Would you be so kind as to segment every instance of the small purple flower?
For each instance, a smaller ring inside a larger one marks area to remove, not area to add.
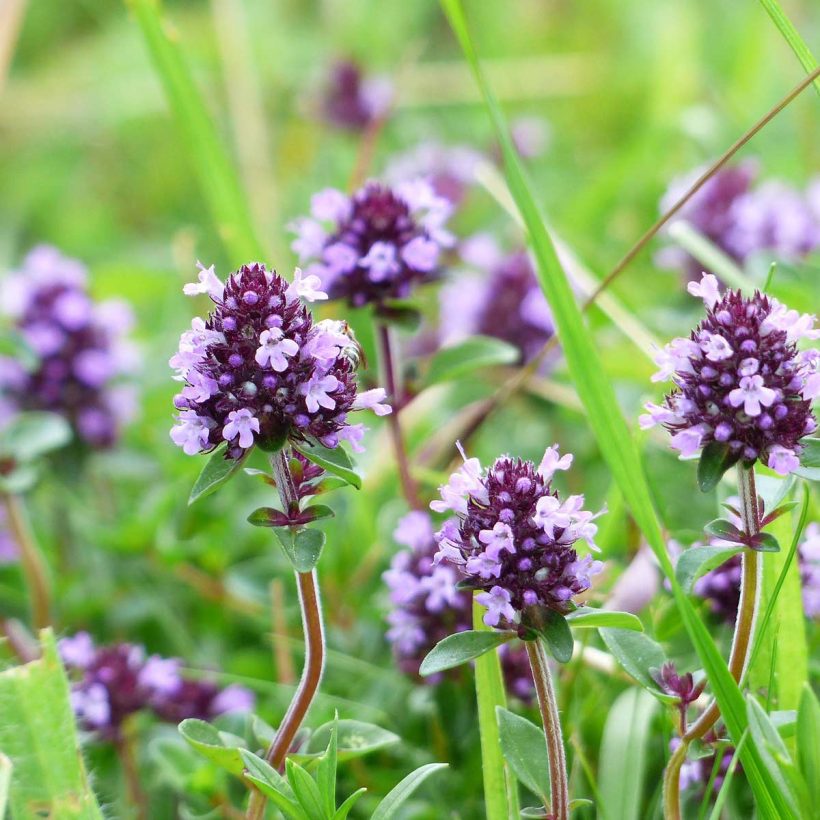
[[[187,718],[209,719],[228,711],[251,711],[254,705],[253,694],[241,687],[231,686],[223,689],[209,680],[190,680],[181,675],[181,660],[154,655],[147,658],[142,647],[125,643],[96,647],[88,632],[80,632],[75,635],[61,639],[58,648],[71,682],[71,701],[76,716],[82,727],[102,739],[115,741],[120,738],[124,721],[135,713],[145,710],[153,712],[159,719],[177,723]]]
[[[470,591],[455,588],[460,576],[455,567],[434,561],[438,547],[430,515],[422,511],[412,511],[399,520],[393,539],[407,548],[396,553],[389,569],[383,574],[393,608],[387,618],[390,627],[387,635],[400,668],[407,674],[417,678],[421,661],[437,643],[449,635],[472,629],[472,596]],[[502,666],[509,691],[525,702],[533,698],[533,683],[526,652],[522,646],[503,646]],[[442,675],[422,678],[427,684],[441,681]]]
[[[595,551],[596,516],[582,509],[584,496],[571,496],[562,502],[551,486],[554,471],[568,469],[572,457],[560,457],[555,445],[547,450],[539,468],[531,462],[505,456],[497,459],[489,469],[483,471],[477,459],[466,459],[464,464],[440,490],[441,501],[432,502],[431,508],[440,512],[452,510],[458,517],[445,523],[436,536],[440,548],[435,560],[458,568],[480,592],[476,599],[489,609],[483,619],[488,626],[509,627],[520,622],[521,613],[530,608],[543,607],[565,614],[575,609],[571,599],[591,586],[591,577],[601,570],[601,563],[588,556],[579,558],[573,544],[581,538]]]
[[[461,246],[461,254],[471,267],[479,271],[480,277],[469,271],[457,276],[443,287],[440,294],[440,327],[441,343],[445,345],[458,343],[470,336],[478,334],[495,337],[511,344],[519,349],[521,363],[529,361],[539,353],[555,332],[551,310],[538,283],[528,253],[522,250],[504,255],[491,237],[479,233]]]
[[[134,402],[122,403],[117,379],[131,375],[136,368],[136,351],[126,338],[133,322],[130,309],[121,301],[94,303],[87,292],[87,271],[81,263],[63,256],[54,248],[39,245],[26,256],[22,268],[4,281],[0,308],[14,323],[16,329],[39,361],[31,370],[12,358],[0,357],[0,422],[21,410],[43,410],[58,413],[68,420],[80,440],[91,448],[109,447],[116,441],[121,427],[133,414]]]
[[[322,117],[330,124],[336,127],[353,131],[360,131],[367,127],[371,122],[384,116],[389,108],[393,98],[393,89],[389,80],[382,76],[363,77],[362,72],[358,65],[351,61],[340,61],[332,66],[322,101]]]
[[[200,265],[199,282],[184,287],[188,295],[207,294],[216,305],[206,321],[195,317],[189,330],[182,333],[179,349],[169,362],[184,387],[174,400],[178,413],[176,426],[171,430],[171,438],[188,455],[207,452],[227,441],[227,457],[239,458],[257,443],[279,442],[286,436],[300,441],[310,437],[331,448],[346,438],[357,447],[363,431],[360,425],[350,425],[347,414],[358,409],[371,409],[380,416],[391,410],[383,401],[385,391],[372,390],[357,397],[355,372],[358,361],[357,346],[341,323],[327,320],[316,323],[300,299],[311,300],[325,298],[316,276],[297,271],[291,284],[257,262],[238,269],[223,286],[212,268]]]
[[[820,392],[820,354],[814,349],[798,351],[796,344],[801,339],[817,340],[820,330],[814,329],[815,317],[789,309],[774,299],[757,292],[749,299],[736,290],[720,296],[716,277],[704,273],[701,282],[688,285],[691,293],[704,299],[708,314],[688,338],[676,338],[655,357],[660,369],[652,380],[672,379],[676,385],[662,406],[647,404],[648,414],[640,418],[641,427],[645,429],[661,423],[672,435],[671,445],[687,458],[712,442],[726,443],[730,457],[750,465],[759,459],[782,476],[799,467],[800,440],[814,431],[817,425],[810,405]]]
[[[371,181],[350,197],[330,188],[313,196],[310,216],[296,221],[292,227],[297,236],[292,246],[302,263],[311,263],[307,271],[320,279],[331,298],[345,298],[354,308],[370,303],[381,305],[385,300],[406,298],[414,285],[430,281],[437,277],[442,251],[454,242],[444,227],[452,207],[446,200],[436,194],[426,180],[417,179],[389,188]]]
[[[786,261],[802,258],[820,246],[820,214],[813,208],[811,188],[804,194],[778,181],[768,181],[757,187],[752,186],[758,171],[756,161],[747,161],[735,166],[722,169],[709,179],[680,211],[676,217],[685,221],[738,263],[742,263],[755,254],[767,251]],[[683,267],[690,278],[697,278],[701,270],[698,262],[681,249],[669,246],[663,249],[655,259],[662,267],[673,268]],[[661,211],[665,212],[689,189],[704,169],[700,168],[674,181],[661,201]]]

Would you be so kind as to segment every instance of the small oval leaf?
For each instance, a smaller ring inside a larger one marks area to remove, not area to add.
[[[491,632],[480,632],[469,630],[450,635],[438,643],[423,660],[419,671],[422,676],[426,676],[453,668],[474,659],[516,637],[515,633],[495,631]]]
[[[344,719],[325,723],[313,732],[303,754],[309,756],[324,754],[329,744],[334,726],[337,726],[337,755],[339,760],[347,760],[362,756],[398,743],[400,739],[398,735],[373,724],[351,719]]]
[[[673,703],[676,699],[660,692],[649,670],[660,669],[668,659],[660,645],[644,633],[620,629],[603,628],[599,633],[610,652],[628,674],[656,697],[667,703]]]
[[[773,553],[780,552],[781,548],[779,543],[776,537],[770,533],[761,532],[757,534],[752,538],[750,546],[757,551],[762,552],[769,552]]]
[[[547,609],[542,612],[542,622],[538,631],[551,655],[560,663],[567,663],[572,658],[574,643],[568,621],[562,614]]]
[[[217,449],[210,457],[193,485],[188,502],[189,506],[212,494],[234,476],[240,468],[250,451],[246,451],[245,455],[240,459],[231,459],[225,457],[226,446]]]
[[[326,540],[325,532],[315,529],[305,529],[295,532],[293,554],[291,560],[295,570],[300,573],[306,573],[312,571],[318,562]]]
[[[743,535],[737,527],[731,522],[725,519],[715,519],[705,525],[704,530],[706,534],[713,536],[717,538],[735,543],[740,543]]]
[[[713,546],[696,546],[685,550],[678,559],[675,569],[676,576],[683,589],[687,594],[691,593],[696,580],[743,551],[744,547],[740,546],[717,547]]]
[[[699,487],[702,492],[709,492],[715,488],[726,471],[737,462],[738,456],[732,454],[728,444],[717,442],[710,442],[702,451],[698,466],[697,476]]]
[[[62,416],[48,412],[32,411],[19,414],[6,424],[0,434],[0,453],[18,462],[26,463],[66,445],[73,438],[70,424]]]
[[[634,614],[627,612],[600,610],[582,607],[567,615],[566,620],[572,628],[617,628],[642,632],[644,628],[640,619]]]
[[[541,728],[526,719],[515,714],[503,707],[497,705],[496,712],[499,729],[501,748],[505,759],[516,776],[526,787],[547,804],[550,800],[549,763],[544,732]]]
[[[288,526],[292,523],[286,514],[274,508],[266,507],[261,507],[252,512],[246,520],[251,524],[258,527],[281,527]]]
[[[241,753],[243,740],[227,733],[221,732],[207,722],[197,719],[186,719],[180,723],[178,729],[183,738],[201,754],[222,768],[235,775],[241,775],[244,769]]]
[[[330,473],[342,479],[348,484],[353,486],[357,489],[361,489],[361,478],[355,470],[352,462],[346,451],[340,445],[333,449],[327,448],[317,443],[305,443],[297,445],[293,444],[294,448],[310,461]]]

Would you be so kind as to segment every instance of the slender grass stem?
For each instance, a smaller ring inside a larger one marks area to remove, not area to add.
[[[33,626],[38,630],[51,625],[51,588],[46,563],[30,528],[21,497],[4,492],[3,499],[9,529],[19,549],[21,567],[30,596]]]
[[[316,570],[304,573],[295,572],[305,640],[305,658],[302,676],[296,691],[266,754],[266,759],[276,770],[282,770],[285,758],[318,690],[323,672],[326,653],[322,611]],[[298,506],[298,498],[288,465],[288,449],[275,453],[271,460],[282,504],[286,511]],[[255,788],[251,792],[246,816],[248,820],[260,820],[264,817],[266,798]]]
[[[569,820],[569,799],[565,752],[557,704],[546,655],[540,640],[525,642],[533,675],[545,735],[549,761],[549,772],[551,791],[551,817],[555,820]]]
[[[416,486],[411,474],[409,460],[399,416],[403,398],[397,372],[393,348],[392,332],[389,326],[381,323],[378,328],[378,335],[381,358],[388,398],[393,407],[393,411],[388,417],[388,421],[396,459],[402,491],[407,502],[411,508],[419,509],[421,505],[418,495]]]
[[[124,780],[126,793],[130,806],[134,810],[137,820],[148,820],[148,799],[141,783],[136,759],[134,739],[130,727],[126,725],[123,735],[114,742],[115,750],[121,766]]]
[[[739,604],[728,667],[733,678],[740,683],[744,675],[749,662],[760,595],[760,554],[752,549],[746,549],[741,555],[741,583]],[[681,739],[681,744],[669,760],[664,778],[665,814],[667,820],[680,818],[678,787],[681,766],[685,760],[688,747],[692,741],[703,738],[720,718],[720,709],[714,699],[696,721],[690,726]],[[753,467],[747,467],[741,464],[738,468],[738,481],[740,497],[740,510],[744,532],[750,536],[760,532],[760,514]],[[673,802],[676,811],[671,811]]]

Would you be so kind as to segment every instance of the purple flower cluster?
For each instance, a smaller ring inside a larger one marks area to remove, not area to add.
[[[338,128],[354,131],[360,131],[387,113],[393,97],[393,88],[388,79],[378,76],[364,77],[359,66],[352,61],[344,60],[336,63],[332,66],[322,101],[322,114],[325,121]]]
[[[651,670],[651,674],[654,681],[663,692],[678,699],[677,707],[680,714],[680,729],[682,735],[686,732],[686,719],[688,707],[698,699],[704,690],[706,682],[705,677],[696,685],[692,673],[678,674],[674,663],[668,661],[659,669]]]
[[[736,555],[698,579],[693,588],[694,593],[708,602],[712,612],[727,623],[733,624],[736,618],[739,601],[741,580],[741,563],[740,556]],[[813,619],[820,619],[820,524],[811,523],[806,528],[803,542],[798,547],[797,558],[801,578],[803,607],[806,617]],[[716,547],[727,546],[727,542],[714,539],[709,544]]]
[[[136,363],[135,349],[124,339],[133,324],[132,313],[125,303],[113,300],[94,304],[87,290],[87,270],[80,262],[63,256],[54,247],[38,246],[28,254],[21,269],[3,282],[2,311],[11,318],[22,339],[36,357],[37,364],[29,370],[17,359],[0,356],[0,418],[7,418],[18,411],[43,410],[58,413],[69,421],[79,439],[86,445],[96,448],[108,447],[115,442],[121,425],[132,415],[135,402],[130,387],[116,382],[119,377],[133,373]]]
[[[689,283],[689,292],[704,299],[708,315],[687,338],[676,338],[655,357],[660,369],[652,381],[673,380],[676,386],[661,405],[647,404],[648,414],[641,416],[641,427],[646,429],[660,423],[673,434],[671,443],[685,458],[712,442],[727,443],[731,457],[749,464],[759,459],[783,476],[799,467],[800,439],[816,430],[817,425],[810,406],[820,392],[820,350],[810,349],[798,352],[796,344],[800,339],[820,339],[820,330],[814,329],[815,317],[788,309],[777,300],[757,292],[749,299],[736,290],[721,295],[716,277],[705,273],[700,283]]]
[[[189,455],[209,451],[226,441],[228,457],[239,458],[257,443],[263,447],[274,446],[289,437],[300,440],[310,437],[332,448],[345,439],[356,449],[365,429],[362,424],[348,424],[349,412],[368,408],[381,415],[391,412],[382,402],[385,390],[377,389],[357,395],[355,372],[358,361],[357,347],[342,323],[327,320],[316,323],[301,301],[328,298],[319,290],[316,276],[304,276],[297,268],[292,285],[260,263],[252,263],[231,274],[223,285],[212,269],[200,265],[199,282],[184,286],[187,295],[208,294],[216,306],[207,319],[194,318],[191,330],[182,333],[179,350],[169,361],[184,389],[173,400],[180,415],[170,437]]]
[[[769,251],[780,259],[791,260],[801,258],[820,247],[820,180],[815,180],[804,194],[779,181],[768,181],[753,189],[752,184],[757,174],[757,164],[753,160],[721,170],[710,179],[679,212],[678,218],[684,220],[740,264],[758,252]],[[697,262],[680,248],[667,247],[659,254],[657,260],[662,267],[684,267],[693,279],[701,271]],[[665,212],[685,193],[704,170],[698,169],[692,173],[674,181],[661,201],[661,211]]]
[[[482,590],[475,600],[488,608],[483,620],[488,626],[503,627],[520,623],[522,613],[531,608],[547,608],[566,614],[575,608],[571,598],[589,589],[591,576],[600,571],[602,564],[588,556],[579,558],[573,544],[581,538],[594,550],[597,526],[593,521],[597,516],[583,509],[584,496],[574,495],[562,501],[550,485],[555,471],[569,469],[573,457],[568,454],[560,458],[557,445],[547,449],[539,468],[531,462],[503,456],[485,471],[476,458],[467,459],[463,452],[464,464],[440,490],[441,500],[430,503],[436,512],[454,511],[457,517],[447,520],[435,537],[439,545],[435,563],[445,560],[458,567],[476,589]]]
[[[481,272],[481,277],[466,273],[455,278],[442,288],[440,296],[441,345],[454,344],[476,334],[491,336],[508,342],[521,351],[521,362],[527,362],[539,353],[555,331],[552,313],[537,281],[528,253],[523,250],[504,255],[492,237],[480,233],[461,245],[460,253],[466,261]]]
[[[380,306],[385,300],[406,298],[415,284],[432,281],[438,273],[442,250],[452,245],[454,237],[444,228],[451,211],[450,202],[436,194],[428,182],[418,179],[390,188],[371,181],[350,197],[335,189],[327,189],[315,195],[311,202],[311,216],[301,218],[291,225],[297,237],[292,246],[302,263],[310,263],[306,273],[316,276],[332,298],[345,298],[354,308],[372,303]]]
[[[383,575],[393,607],[387,618],[390,627],[387,634],[399,666],[406,675],[417,676],[421,662],[437,643],[449,635],[472,629],[472,593],[455,588],[461,576],[454,566],[434,562],[437,549],[432,518],[424,511],[412,511],[399,520],[393,539],[406,548],[396,553],[389,569]],[[502,668],[509,691],[521,700],[530,701],[533,694],[533,683],[526,652],[522,647],[511,647],[507,644],[502,647]],[[426,683],[438,683],[443,675],[433,675],[423,679]]]
[[[147,656],[142,647],[125,643],[96,647],[88,632],[81,632],[59,641],[59,651],[71,681],[71,700],[75,715],[83,728],[106,740],[118,741],[125,720],[134,713],[145,710],[153,712],[159,719],[175,723],[187,718],[207,720],[228,712],[252,711],[255,701],[253,693],[243,687],[234,685],[223,688],[208,680],[188,680],[181,676],[181,660],[173,658],[166,659],[156,655]]]

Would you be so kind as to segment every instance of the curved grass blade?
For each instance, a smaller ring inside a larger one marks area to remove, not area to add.
[[[810,73],[817,68],[818,64],[811,51],[779,4],[778,0],[760,0],[761,4],[777,27],[805,70]],[[813,84],[816,90],[820,95],[820,79],[816,79]]]

